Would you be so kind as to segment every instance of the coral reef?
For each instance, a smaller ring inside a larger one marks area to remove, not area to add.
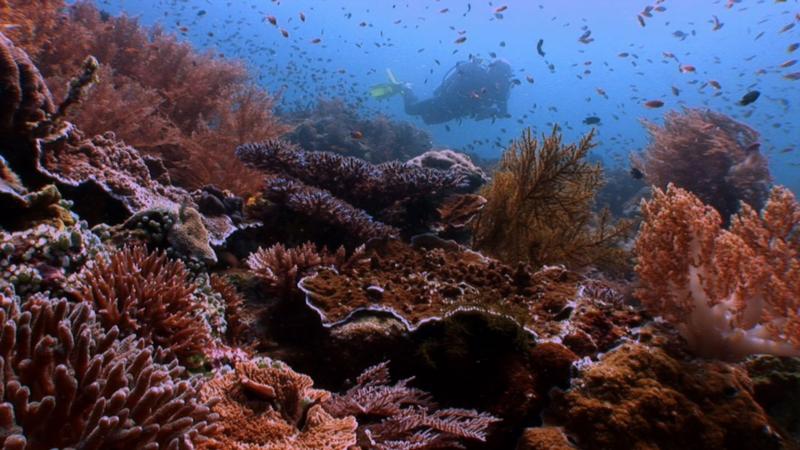
[[[436,216],[436,208],[448,195],[463,192],[465,188],[464,174],[454,170],[445,171],[392,162],[375,165],[353,157],[344,157],[330,152],[308,152],[281,140],[272,140],[237,147],[236,154],[246,165],[270,173],[264,195],[270,200],[313,218],[318,214],[323,223],[333,223],[352,232],[362,231],[360,237],[388,236],[395,233],[378,222],[373,223],[372,217],[411,235],[429,230]]]
[[[3,75],[0,82],[3,88],[0,95],[0,136],[10,133],[27,131],[34,125],[46,119],[48,115],[56,111],[51,95],[40,74],[38,68],[34,66],[27,54],[15,46],[5,35],[0,34],[0,71]]]
[[[356,443],[356,420],[351,416],[336,418],[325,412],[320,403],[331,397],[329,392],[312,388],[313,382],[309,377],[297,373],[279,362],[267,360],[239,362],[235,368],[226,373],[220,371],[200,389],[201,398],[206,401],[216,398],[222,399],[211,410],[220,416],[220,433],[214,440],[203,444],[199,448],[220,449],[289,450],[317,449],[324,450],[346,450]]]
[[[439,409],[427,393],[407,385],[413,379],[404,379],[392,385],[387,361],[365,370],[357,379],[355,385],[342,394],[336,394],[322,403],[324,409],[335,417],[354,416],[358,421],[358,443],[362,448],[391,449],[412,448],[417,449],[458,448],[461,440],[475,440],[483,442],[486,438],[486,429],[499,420],[491,415],[471,410],[451,408]]]
[[[586,162],[587,153],[593,146],[593,133],[586,135],[578,144],[564,145],[557,130],[539,140],[528,130],[506,150],[490,184],[481,191],[488,203],[475,222],[473,245],[478,249],[507,262],[526,262],[537,266],[545,264],[562,264],[575,269],[593,265],[609,268],[619,268],[624,265],[625,256],[619,244],[629,233],[631,224],[623,219],[614,223],[609,212],[593,213],[592,208],[596,194],[602,183],[601,167]]]
[[[285,136],[290,141],[309,151],[328,151],[365,160],[375,164],[391,161],[406,161],[431,149],[431,138],[428,133],[406,122],[395,122],[383,116],[368,119],[359,117],[357,110],[340,100],[321,100],[312,108],[302,109],[281,113],[280,118],[295,128]]]
[[[164,253],[148,253],[143,246],[128,246],[108,256],[98,255],[90,266],[86,267],[79,278],[76,288],[77,294],[82,300],[91,303],[97,311],[99,322],[108,329],[118,327],[122,333],[140,336],[157,346],[168,350],[178,356],[184,364],[197,365],[197,357],[202,359],[211,339],[209,328],[200,314],[200,306],[193,297],[196,286],[189,281],[189,275],[181,261],[168,260]]]
[[[62,1],[35,1],[7,0],[0,16],[4,22],[15,23],[18,16],[26,18],[21,22],[31,34],[15,32],[23,47],[31,54],[58,98],[65,98],[68,92],[60,90],[79,69],[87,55],[94,55],[100,63],[100,82],[81,103],[73,106],[65,117],[91,136],[113,130],[120,139],[143,151],[164,158],[176,183],[192,188],[212,183],[238,192],[256,191],[253,175],[234,158],[219,158],[238,144],[276,137],[287,129],[272,116],[273,98],[252,82],[243,64],[217,57],[210,53],[201,54],[158,28],[146,29],[131,17],[105,17],[91,2],[82,1],[69,5]]]
[[[744,202],[757,209],[761,209],[767,199],[771,180],[766,160],[759,151],[759,135],[755,130],[723,114],[708,110],[686,108],[683,112],[670,112],[665,115],[663,126],[645,122],[651,140],[644,153],[633,157],[633,165],[643,173],[648,183],[664,190],[670,182],[693,193],[704,203],[711,205],[720,213],[725,221],[738,210],[740,202]]]
[[[579,377],[573,381],[571,390],[556,394],[550,420],[560,420],[567,432],[577,440],[578,448],[611,450],[636,448],[691,449],[723,448],[728,449],[784,449],[784,439],[773,430],[765,413],[753,398],[752,385],[743,369],[720,362],[708,362],[701,360],[684,360],[670,355],[662,349],[635,344],[626,344],[603,356],[600,361],[582,369]]]
[[[116,449],[141,448],[191,448],[215,433],[215,415],[208,410],[214,401],[200,402],[195,380],[180,379],[184,369],[173,362],[166,365],[155,361],[156,351],[133,337],[120,340],[116,328],[101,332],[90,306],[37,296],[20,305],[17,299],[0,296],[3,330],[0,336],[0,354],[3,367],[0,412],[4,448],[34,449],[55,448],[93,448]]]
[[[734,360],[753,353],[800,356],[800,319],[798,315],[800,284],[800,205],[788,189],[775,187],[761,215],[747,204],[742,204],[740,212],[731,218],[730,230],[721,229],[722,219],[717,211],[687,191],[670,184],[665,192],[655,188],[652,200],[643,204],[644,221],[636,242],[638,261],[636,270],[641,280],[638,296],[646,307],[675,325],[697,355]]]
[[[490,180],[489,179],[482,168],[474,164],[468,155],[448,149],[440,149],[438,150],[430,150],[407,161],[406,164],[435,169],[451,171],[462,174],[463,177],[467,184],[467,190],[474,191]]]

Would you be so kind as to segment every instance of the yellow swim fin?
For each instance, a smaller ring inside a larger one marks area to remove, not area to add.
[[[402,85],[396,78],[391,70],[387,68],[386,71],[389,82],[372,86],[369,90],[370,96],[378,100],[387,99],[402,92]]]

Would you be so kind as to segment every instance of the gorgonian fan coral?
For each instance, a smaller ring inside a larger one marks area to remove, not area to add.
[[[462,441],[485,441],[488,427],[499,420],[491,415],[472,410],[454,408],[438,409],[429,394],[421,390],[407,386],[412,379],[402,380],[392,385],[387,362],[366,369],[358,378],[355,385],[343,394],[336,394],[322,403],[324,409],[335,417],[354,416],[359,421],[358,434],[358,445],[364,449],[387,450],[404,450],[409,449],[422,450],[444,448],[462,448]]]
[[[269,140],[260,143],[243,145],[237,148],[236,155],[247,165],[272,175],[272,181],[268,180],[265,191],[268,199],[276,203],[285,204],[297,212],[301,212],[301,205],[296,195],[304,192],[304,196],[311,204],[302,212],[311,217],[320,213],[328,213],[322,222],[334,220],[340,225],[346,222],[368,222],[373,218],[411,234],[429,230],[432,222],[436,219],[436,207],[449,195],[463,191],[466,186],[464,175],[455,171],[444,171],[395,162],[373,165],[363,160],[327,152],[307,152],[290,143],[280,140]],[[369,228],[378,228],[377,232],[365,237],[386,236],[393,234],[391,229],[382,224],[377,224]],[[290,193],[284,199],[280,199],[280,192]],[[286,201],[295,198],[296,207]]]
[[[345,270],[351,269],[362,261],[364,250],[363,245],[348,255],[346,249],[340,246],[336,252],[331,252],[325,247],[318,249],[315,244],[308,242],[297,247],[287,248],[281,244],[276,244],[268,248],[260,248],[248,257],[247,264],[251,271],[267,282],[270,287],[274,292],[286,295],[295,289],[298,281],[312,270],[321,266],[329,266]]]
[[[644,221],[636,243],[637,269],[642,285],[637,294],[645,306],[674,324],[695,352],[703,356],[733,359],[756,353],[768,353],[785,356],[800,356],[800,210],[800,206],[790,191],[781,187],[774,188],[762,214],[743,202],[740,212],[732,217],[730,230],[723,229],[720,214],[686,190],[670,185],[666,191],[655,189],[653,199],[643,203]]]
[[[356,443],[355,434],[357,423],[353,417],[334,417],[323,409],[320,403],[330,397],[329,392],[312,388],[313,380],[309,377],[295,372],[281,362],[266,360],[237,362],[234,371],[220,372],[204,384],[200,392],[203,400],[222,399],[211,409],[220,416],[219,424],[221,431],[215,439],[203,444],[200,448],[255,450],[346,450]]]
[[[165,253],[148,253],[144,246],[136,245],[126,247],[109,255],[98,255],[93,262],[83,270],[76,287],[77,295],[83,300],[90,303],[97,310],[98,320],[107,329],[118,327],[124,334],[135,334],[159,347],[169,350],[186,363],[197,363],[196,359],[203,357],[211,338],[209,328],[201,315],[201,305],[192,297],[196,285],[189,280],[189,273],[181,261],[168,259]]]
[[[20,306],[18,300],[0,295],[0,321],[3,325],[0,342],[0,430],[3,448],[36,450],[55,448],[109,449],[152,448],[190,449],[215,433],[215,415],[209,410],[214,401],[200,402],[195,379],[181,379],[184,369],[175,362],[165,365],[154,361],[155,350],[133,336],[120,340],[117,327],[104,331],[97,325],[91,306],[35,296]]]
[[[286,130],[272,115],[273,99],[251,80],[243,64],[217,57],[210,53],[201,54],[159,28],[147,29],[129,17],[107,17],[90,2],[84,0],[68,6],[63,0],[51,1],[6,0],[0,12],[2,22],[13,23],[21,16],[23,29],[13,35],[30,54],[43,73],[58,99],[66,95],[64,88],[71,77],[80,72],[81,64],[88,55],[94,55],[100,63],[100,84],[88,94],[83,102],[70,110],[67,118],[90,135],[113,131],[128,144],[165,160],[176,182],[191,187],[212,183],[239,192],[255,191],[258,186],[252,173],[234,158],[220,158],[238,144],[275,137]]]
[[[739,202],[744,202],[757,209],[761,208],[767,199],[771,180],[767,162],[759,150],[759,134],[751,128],[723,114],[708,110],[686,108],[683,112],[670,112],[665,115],[663,126],[648,122],[644,123],[650,135],[650,143],[643,154],[633,157],[633,165],[644,173],[648,183],[663,189],[671,183],[694,194],[704,203],[715,207],[726,221],[738,210]]]
[[[475,222],[474,233],[474,246],[506,262],[528,262],[535,265],[562,264],[574,268],[596,265],[613,268],[621,266],[624,260],[624,253],[618,245],[628,234],[632,224],[622,220],[614,223],[608,210],[596,215],[592,209],[595,197],[603,181],[601,167],[587,162],[586,157],[593,144],[594,133],[586,134],[578,144],[563,145],[561,135],[555,128],[552,134],[539,140],[528,130],[505,151],[492,180],[480,193],[487,199],[487,204]]]

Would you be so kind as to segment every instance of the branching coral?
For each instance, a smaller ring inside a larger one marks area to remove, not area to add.
[[[672,112],[666,113],[663,126],[644,122],[652,140],[644,153],[633,158],[633,165],[644,173],[648,182],[664,190],[669,182],[693,193],[703,202],[716,208],[725,221],[737,211],[740,200],[759,210],[764,205],[769,193],[770,175],[766,160],[759,151],[759,134],[751,128],[723,114],[708,110],[687,109],[682,112]]]
[[[64,88],[87,56],[94,55],[100,63],[100,84],[79,104],[73,106],[66,118],[91,135],[113,131],[130,145],[163,158],[167,163],[176,182],[192,188],[211,183],[240,192],[254,191],[259,187],[253,174],[234,158],[220,158],[238,144],[275,137],[286,130],[272,115],[273,99],[251,81],[243,64],[217,57],[209,53],[201,54],[159,28],[145,29],[134,18],[104,16],[91,2],[81,1],[68,6],[62,1],[32,1],[6,0],[6,9],[2,14],[3,21],[16,24],[15,19],[22,14],[25,29],[35,30],[35,35],[21,34],[22,44],[30,53],[46,77],[58,99],[67,96]]]
[[[80,297],[94,306],[98,312],[99,320],[107,329],[117,326],[124,333],[136,334],[157,346],[170,350],[183,361],[196,363],[193,358],[202,357],[211,339],[208,326],[200,314],[201,307],[192,296],[196,286],[189,281],[188,273],[182,262],[168,259],[164,253],[148,253],[143,246],[129,246],[105,259],[104,255],[100,255],[84,270],[76,288]]]
[[[308,242],[300,246],[288,249],[281,244],[276,244],[266,249],[260,248],[248,257],[247,263],[251,271],[266,281],[275,293],[287,294],[295,289],[297,282],[311,270],[321,266],[330,266],[343,270],[350,270],[363,261],[364,246],[359,247],[348,256],[345,248],[341,247],[335,252],[331,252],[324,246],[319,251],[314,243]]]
[[[339,224],[368,222],[372,217],[411,234],[428,230],[436,215],[436,207],[446,196],[465,189],[464,175],[455,171],[445,171],[392,162],[374,165],[362,160],[326,152],[307,152],[282,140],[270,140],[261,143],[244,145],[237,148],[236,155],[248,166],[264,171],[274,176],[268,183],[265,193],[268,199],[313,217],[317,212],[310,206],[315,206],[330,217],[322,220]],[[304,206],[295,200],[295,206],[287,202],[294,197],[290,195],[279,196],[284,191],[291,194],[305,192],[305,197],[313,200],[309,206]],[[372,234],[365,237],[386,236],[393,230],[384,228],[380,234]],[[328,213],[337,209],[342,211],[335,214]]]
[[[237,343],[242,339],[243,335],[247,329],[247,325],[244,321],[243,313],[244,299],[232,284],[227,281],[225,277],[217,274],[211,274],[209,281],[210,285],[215,291],[221,295],[224,302],[224,313],[226,320],[226,328],[225,336],[230,343]]]
[[[486,413],[456,408],[438,409],[428,393],[407,385],[413,379],[404,379],[391,386],[388,361],[366,369],[359,377],[355,385],[342,395],[336,394],[322,404],[325,410],[336,417],[354,416],[359,420],[358,443],[363,449],[390,450],[450,448],[460,448],[463,440],[485,441],[487,428],[500,420]]]
[[[740,213],[732,217],[730,230],[721,229],[722,220],[719,213],[685,190],[671,185],[664,191],[656,189],[652,200],[643,204],[644,221],[636,243],[638,262],[636,269],[643,285],[638,294],[645,306],[676,325],[693,350],[704,356],[735,359],[754,353],[800,356],[800,297],[800,206],[789,190],[775,187],[761,215],[747,204],[742,204]]]
[[[3,448],[27,449],[68,448],[100,449],[163,448],[190,449],[214,433],[216,416],[209,411],[213,399],[204,404],[199,400],[194,380],[180,379],[184,369],[175,363],[164,365],[154,361],[155,350],[132,336],[119,341],[117,327],[101,332],[90,306],[36,296],[20,306],[16,300],[0,296],[0,322],[3,328],[0,337],[0,377],[0,426]]]
[[[355,431],[357,424],[353,417],[335,418],[323,410],[319,403],[330,397],[328,392],[311,388],[314,382],[307,376],[298,374],[282,363],[265,360],[239,362],[234,369],[227,373],[219,373],[202,387],[200,392],[203,399],[221,398],[221,401],[211,409],[220,415],[221,434],[215,439],[201,448],[253,450],[303,450],[308,449],[331,450],[345,450],[355,443]]]
[[[596,265],[604,267],[618,267],[624,259],[624,254],[617,244],[630,232],[631,224],[626,221],[613,222],[608,212],[593,214],[592,209],[595,196],[602,183],[601,167],[587,163],[586,157],[593,144],[593,132],[587,135],[577,144],[563,145],[560,134],[555,128],[552,134],[539,140],[528,130],[506,150],[490,184],[480,192],[489,201],[475,224],[474,246],[506,262],[526,261],[535,265],[550,264],[563,264],[575,268]]]

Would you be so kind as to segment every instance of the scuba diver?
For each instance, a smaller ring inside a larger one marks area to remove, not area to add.
[[[502,60],[496,60],[485,67],[478,58],[466,62],[459,62],[446,74],[442,83],[434,92],[433,97],[420,101],[414,94],[409,85],[398,82],[391,71],[387,69],[390,83],[374,86],[370,92],[374,98],[383,99],[399,94],[403,96],[405,113],[420,116],[426,124],[437,124],[466,117],[478,120],[501,117],[508,117],[507,106],[511,85],[512,71],[510,65]]]

